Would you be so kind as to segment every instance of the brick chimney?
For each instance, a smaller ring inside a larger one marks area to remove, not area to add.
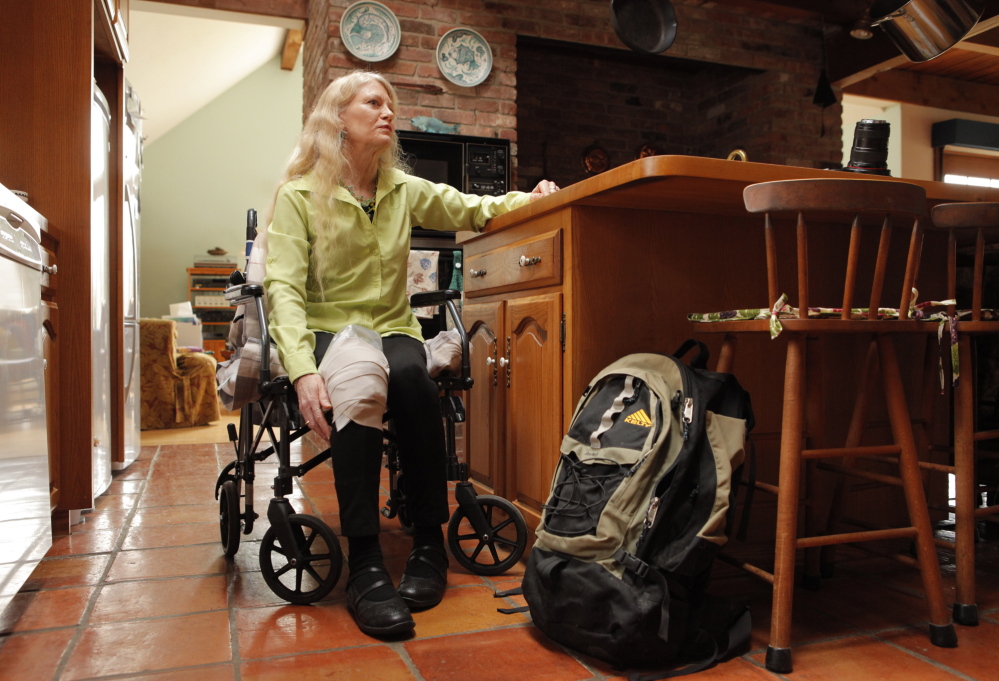
[[[723,157],[735,147],[745,149],[751,161],[815,167],[841,160],[840,105],[824,110],[811,103],[820,68],[822,37],[820,25],[780,23],[717,2],[711,8],[696,0],[673,0],[678,20],[677,40],[663,56],[639,56],[627,49],[613,31],[608,0],[561,0],[556,3],[520,0],[381,0],[399,19],[402,35],[399,50],[387,60],[370,64],[351,55],[341,43],[338,24],[350,0],[311,0],[304,49],[304,107],[307,112],[330,81],[353,69],[376,69],[396,86],[401,103],[396,118],[399,129],[411,129],[410,118],[426,116],[460,126],[459,133],[511,139],[525,178],[533,179],[543,168],[542,141],[549,157],[576,159],[584,143],[598,142],[609,151],[613,166],[632,160],[635,146],[654,141],[664,152]],[[436,46],[444,33],[460,26],[480,32],[493,52],[493,68],[487,79],[476,87],[462,87],[447,81],[436,66]],[[593,47],[593,54],[568,62],[545,57],[560,52],[560,43],[567,43],[565,53]],[[531,132],[521,140],[522,149],[517,149],[518,131]],[[519,45],[526,46],[524,60],[519,59]],[[710,69],[691,69],[691,62]],[[825,135],[819,136],[825,114]]]

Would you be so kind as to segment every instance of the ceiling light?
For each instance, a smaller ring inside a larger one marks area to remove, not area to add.
[[[856,21],[850,31],[851,37],[861,40],[867,40],[873,38],[873,32],[871,22],[869,15],[866,12],[864,16]]]

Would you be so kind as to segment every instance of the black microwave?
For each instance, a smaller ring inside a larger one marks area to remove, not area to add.
[[[398,131],[397,133],[404,158],[412,174],[434,182],[448,184],[467,194],[488,195],[502,195],[510,191],[511,181],[510,141],[505,139],[448,134],[440,134],[415,131]]]

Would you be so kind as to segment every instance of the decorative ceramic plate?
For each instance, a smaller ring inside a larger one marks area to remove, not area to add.
[[[340,28],[341,38],[346,49],[356,57],[369,62],[377,62],[387,59],[395,53],[400,44],[401,32],[398,20],[390,9],[378,2],[364,0],[350,5],[341,17]]]
[[[490,47],[483,37],[474,30],[458,28],[447,32],[440,40],[437,47],[436,56],[439,69],[448,80],[460,86],[471,87],[479,84],[485,80],[491,71],[493,59]]]

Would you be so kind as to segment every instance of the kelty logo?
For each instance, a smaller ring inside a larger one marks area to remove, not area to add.
[[[648,428],[652,426],[652,422],[644,409],[640,409],[627,417],[623,420],[627,423]]]

